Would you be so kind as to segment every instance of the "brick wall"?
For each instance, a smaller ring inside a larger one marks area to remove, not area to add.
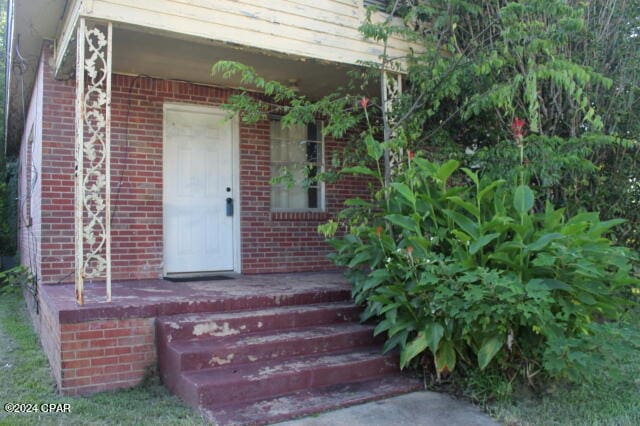
[[[136,385],[141,381],[149,368],[156,365],[156,353],[154,337],[154,318],[138,318],[136,319],[104,320],[60,325],[60,365],[58,381],[58,388],[64,395],[84,394]]]
[[[34,327],[39,335],[41,344],[47,357],[59,392],[65,395],[84,395],[102,391],[136,386],[156,365],[155,326],[155,318],[107,319],[74,323],[60,323],[57,312],[52,311],[52,304],[41,296],[37,307],[31,294],[25,292],[25,297]]]
[[[114,75],[112,93],[112,273],[114,279],[133,279],[156,278],[162,275],[163,250],[162,209],[162,192],[163,104],[169,101],[213,106],[223,104],[232,91],[228,89],[198,85],[182,82]],[[240,124],[240,172],[242,273],[287,272],[321,270],[332,267],[325,257],[329,249],[316,231],[317,226],[338,210],[345,199],[363,191],[364,186],[352,181],[326,186],[326,214],[284,214],[270,212],[269,122],[253,125]],[[59,283],[73,280],[73,223],[74,81],[55,81],[49,66],[43,65],[44,93],[42,187],[42,275],[44,283]],[[325,156],[330,159],[334,149],[339,149],[339,143],[330,140],[326,142]],[[45,46],[42,63],[49,64],[50,49]]]

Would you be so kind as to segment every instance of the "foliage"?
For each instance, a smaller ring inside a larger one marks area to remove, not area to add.
[[[523,372],[530,382],[540,372],[553,377],[565,377],[575,380],[592,377],[595,368],[609,365],[611,360],[631,348],[632,333],[607,321],[623,319],[632,288],[640,282],[632,274],[632,263],[637,259],[631,251],[614,245],[604,235],[622,220],[600,221],[597,213],[584,213],[571,217],[547,203],[543,212],[534,212],[535,193],[527,186],[508,187],[503,180],[482,180],[469,169],[458,170],[458,162],[452,160],[439,166],[416,155],[376,203],[351,200],[351,205],[365,210],[361,216],[369,218],[351,227],[346,236],[330,240],[336,251],[331,258],[336,264],[347,267],[356,302],[366,304],[365,317],[382,316],[375,333],[387,332],[386,350],[401,347],[401,367],[427,350],[433,356],[438,373],[450,372],[459,363],[485,368],[493,362],[509,377]],[[357,170],[381,178],[377,169]],[[608,345],[600,346],[603,336],[610,340]]]
[[[19,292],[21,290],[23,285],[27,285],[32,278],[27,268],[23,266],[18,266],[5,271],[0,271],[0,295]]]
[[[380,319],[376,332],[388,334],[386,349],[401,347],[403,367],[416,360],[420,354],[431,354],[439,374],[453,370],[456,365],[502,372],[508,384],[520,373],[531,383],[541,376],[593,379],[594,373],[631,352],[637,332],[626,326],[625,315],[638,285],[636,254],[615,244],[639,247],[640,195],[637,176],[638,70],[637,6],[629,2],[574,2],[569,0],[459,1],[392,1],[390,18],[379,22],[370,14],[360,29],[365,37],[381,42],[384,48],[379,62],[365,63],[350,86],[315,101],[261,79],[253,69],[227,61],[216,64],[214,72],[240,74],[245,85],[264,90],[275,102],[242,89],[227,108],[254,123],[274,112],[285,115],[283,121],[296,124],[325,119],[325,133],[338,137],[353,137],[358,143],[356,154],[333,161],[331,177],[354,175],[376,181],[370,199],[350,199],[338,220],[319,227],[337,249],[332,259],[349,270],[356,300],[367,305],[367,316]],[[400,64],[386,51],[389,39],[402,35],[418,46],[407,58],[403,93],[393,100],[392,109],[363,88]],[[406,161],[389,179],[389,153]],[[615,31],[614,45],[602,40]],[[617,94],[623,101],[610,101]],[[619,33],[611,24],[620,23]]]
[[[640,400],[639,396],[640,358],[635,353],[619,360],[616,366],[621,370],[622,374],[613,377],[605,371],[598,374],[594,381],[577,385],[569,386],[565,383],[551,383],[542,392],[535,394],[524,388],[516,388],[510,400],[501,401],[495,397],[487,401],[486,408],[501,424],[541,426],[550,425],[600,425],[615,426],[640,424]],[[477,377],[478,383],[473,383],[478,392],[484,391],[487,396],[503,386],[499,383],[488,381],[483,377]],[[636,312],[633,324],[640,328],[640,312]]]
[[[3,173],[0,173],[0,255],[15,255],[17,247],[17,217],[18,207],[16,202],[17,196],[17,166],[16,162],[11,162],[7,164],[6,178]]]

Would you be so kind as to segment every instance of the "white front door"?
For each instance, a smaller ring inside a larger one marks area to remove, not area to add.
[[[212,108],[191,106],[165,105],[164,120],[164,193],[163,198],[165,273],[178,273],[234,270],[234,221],[227,211],[227,199],[233,197],[234,170],[233,153],[233,122],[225,119],[225,112]]]

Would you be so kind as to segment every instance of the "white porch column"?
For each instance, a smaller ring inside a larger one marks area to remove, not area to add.
[[[80,18],[77,30],[75,125],[75,290],[76,302],[80,305],[84,304],[84,280],[106,280],[106,301],[111,301],[111,225],[110,208],[111,200],[110,175],[111,76],[112,23],[86,22],[84,18]]]
[[[386,142],[393,137],[393,127],[396,122],[393,107],[394,102],[397,97],[401,95],[402,91],[402,76],[398,73],[393,73],[384,69],[381,74],[381,99],[384,129],[384,141]],[[384,153],[385,171],[385,186],[389,185],[392,175],[397,172],[402,163],[402,149],[393,151],[387,148]]]

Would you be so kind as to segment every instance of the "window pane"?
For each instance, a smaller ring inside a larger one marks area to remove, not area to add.
[[[294,210],[309,209],[317,209],[322,207],[322,194],[321,187],[311,180],[316,176],[322,164],[322,151],[320,131],[316,123],[305,126],[291,126],[286,128],[278,121],[271,121],[271,177],[284,177],[271,187],[271,204],[273,209],[290,209]]]

